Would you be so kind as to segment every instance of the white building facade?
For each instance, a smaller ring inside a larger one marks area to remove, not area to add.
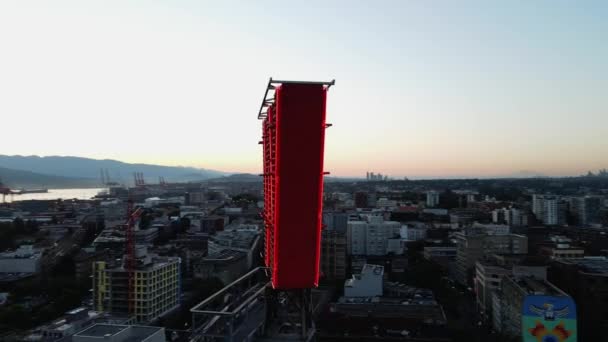
[[[388,251],[388,240],[396,237],[400,237],[400,233],[401,223],[393,221],[384,221],[382,217],[378,216],[367,216],[364,221],[349,221],[347,227],[347,250],[349,255],[386,255]]]

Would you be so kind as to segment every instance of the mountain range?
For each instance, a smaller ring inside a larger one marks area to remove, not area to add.
[[[0,180],[8,186],[15,188],[50,187],[90,187],[101,186],[100,170],[106,170],[112,181],[129,185],[133,183],[133,173],[142,172],[145,180],[152,183],[158,182],[158,177],[162,177],[169,182],[198,181],[221,177],[229,174],[224,172],[200,168],[127,163],[115,160],[105,159],[101,160],[81,157],[57,156],[39,157],[41,156],[0,155]]]

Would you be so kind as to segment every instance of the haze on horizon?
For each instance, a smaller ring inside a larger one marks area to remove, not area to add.
[[[364,176],[367,170],[398,177],[474,177],[507,176],[526,170],[547,175],[574,175],[608,166],[608,107],[605,93],[608,88],[608,3],[601,1],[422,2],[406,1],[310,1],[289,3],[274,1],[4,1],[0,3],[0,106],[3,145],[0,154],[67,155],[155,164],[193,166],[235,172],[259,173],[261,167],[260,122],[255,118],[268,78],[303,80],[337,80],[328,97],[328,121],[334,124],[326,136],[326,169],[336,176]]]

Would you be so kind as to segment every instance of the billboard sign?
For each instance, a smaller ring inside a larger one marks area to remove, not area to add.
[[[525,297],[522,309],[522,333],[524,342],[573,342],[577,341],[577,330],[576,307],[572,297],[562,296],[529,295]]]

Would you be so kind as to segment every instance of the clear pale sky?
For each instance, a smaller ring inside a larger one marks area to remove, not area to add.
[[[326,169],[337,176],[363,176],[367,170],[395,176],[499,176],[529,170],[549,175],[568,175],[608,166],[608,1],[124,1],[5,1],[0,1],[0,154],[69,155],[257,173],[261,170],[260,124],[256,116],[268,78],[304,80],[337,80],[328,97],[328,122],[334,123],[326,138]]]

